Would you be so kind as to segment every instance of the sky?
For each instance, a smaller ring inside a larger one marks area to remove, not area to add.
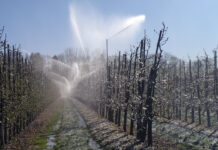
[[[140,25],[133,27],[122,33],[117,37],[109,39],[109,49],[110,53],[117,53],[118,49],[128,51],[131,45],[137,45],[138,41],[143,37],[145,30],[152,43],[151,49],[154,50],[157,39],[157,35],[153,30],[158,30],[162,27],[160,23],[164,22],[168,28],[167,36],[169,39],[167,43],[164,47],[164,51],[181,58],[196,58],[196,56],[203,56],[205,51],[211,56],[213,50],[218,46],[218,0],[129,0],[45,0],[0,0],[0,27],[4,26],[8,42],[12,44],[20,45],[23,50],[31,52],[39,52],[45,55],[61,54],[65,49],[70,47],[75,48],[79,48],[79,41],[73,26],[72,18],[76,20],[81,36],[85,48],[93,49],[92,53],[98,52],[98,49],[105,49],[105,38],[119,30],[123,22],[130,17],[141,15],[146,15],[145,22],[140,23]]]

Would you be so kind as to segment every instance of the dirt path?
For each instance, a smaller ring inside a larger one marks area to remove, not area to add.
[[[56,144],[54,147],[54,149],[61,150],[89,150],[93,149],[96,150],[98,149],[98,145],[95,142],[90,135],[85,122],[75,108],[75,106],[71,100],[63,100],[64,105],[63,112],[62,116],[61,123],[59,130],[56,135],[56,139],[55,140]]]
[[[56,101],[47,107],[45,111],[40,114],[35,121],[34,121],[23,131],[7,145],[3,148],[9,150],[13,149],[22,150],[40,150],[44,149],[61,150],[105,150],[109,150],[113,149],[118,150],[148,150],[148,148],[146,149],[144,144],[138,141],[135,136],[129,135],[113,123],[112,123],[101,117],[95,112],[82,103],[74,99],[65,99]],[[173,131],[180,131],[178,137],[186,135],[186,131],[180,130],[174,125],[173,126],[168,123],[164,124],[154,124],[154,132],[161,133],[158,137],[154,135],[153,141],[154,149],[161,150],[186,150],[187,146],[191,149],[194,149],[190,145],[184,145],[184,144],[188,143],[183,140],[183,145],[178,145],[178,141],[173,140],[169,138],[176,139],[177,137]],[[188,138],[189,142],[193,140],[194,144],[197,136],[192,134]],[[59,124],[57,131],[53,128]],[[204,138],[207,143],[208,139]],[[166,135],[171,136],[168,138]],[[34,144],[34,138],[36,142]],[[49,141],[51,144],[49,147]]]

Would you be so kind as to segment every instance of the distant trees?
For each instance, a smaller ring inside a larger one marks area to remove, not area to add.
[[[24,129],[28,124],[34,120],[37,116],[53,99],[51,97],[53,90],[50,80],[47,78],[43,72],[43,69],[39,69],[39,67],[43,67],[43,58],[38,54],[32,54],[29,56],[25,56],[21,53],[19,49],[7,43],[6,39],[2,40],[3,29],[0,38],[0,145],[2,146],[7,143],[14,136]],[[40,66],[36,66],[41,62]]]

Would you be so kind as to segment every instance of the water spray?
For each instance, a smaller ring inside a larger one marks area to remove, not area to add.
[[[83,69],[82,66],[83,66],[85,62],[80,62],[82,63],[76,62],[75,61],[72,65],[66,64],[58,60],[48,57],[44,57],[45,61],[45,63],[44,70],[46,75],[56,84],[59,89],[61,96],[61,98],[69,98],[72,94],[74,90],[81,81],[87,78],[99,70],[99,67],[92,69],[92,71],[84,72],[81,70]],[[66,74],[62,74],[62,72],[59,73],[52,69],[53,66],[57,66],[63,69],[68,73]]]
[[[108,53],[109,49],[108,46],[109,42],[108,44],[109,39],[110,39],[117,36],[118,35],[122,33],[128,29],[132,26],[143,22],[145,21],[145,15],[139,15],[137,16],[128,18],[125,22],[124,24],[124,28],[123,28],[119,31],[108,38],[106,40],[106,53],[107,57],[106,55],[107,60],[107,64],[106,64],[108,67]]]
[[[145,21],[145,15],[137,15],[139,16],[131,17],[129,18],[125,21],[124,26],[121,30],[109,37],[108,39],[115,37],[128,29],[132,26],[143,22]]]
[[[81,37],[81,35],[77,22],[75,12],[72,6],[70,6],[70,20],[73,28],[79,41],[80,45],[82,50],[84,50],[84,46],[83,41]]]

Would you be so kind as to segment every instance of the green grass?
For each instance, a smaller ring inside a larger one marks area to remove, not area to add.
[[[36,136],[33,141],[33,149],[35,150],[39,150],[46,149],[47,145],[47,136],[43,136],[45,137],[38,135],[40,136]]]
[[[199,148],[189,144],[185,143],[180,143],[182,144],[178,144],[177,147],[181,150],[201,150]]]
[[[60,121],[61,115],[61,110],[59,107],[52,115],[49,119],[45,126],[41,129],[39,134],[35,136],[32,142],[32,146],[31,149],[36,150],[42,150],[47,148],[48,136],[51,134],[55,134],[57,131],[54,130],[54,127],[57,123],[59,119]]]

